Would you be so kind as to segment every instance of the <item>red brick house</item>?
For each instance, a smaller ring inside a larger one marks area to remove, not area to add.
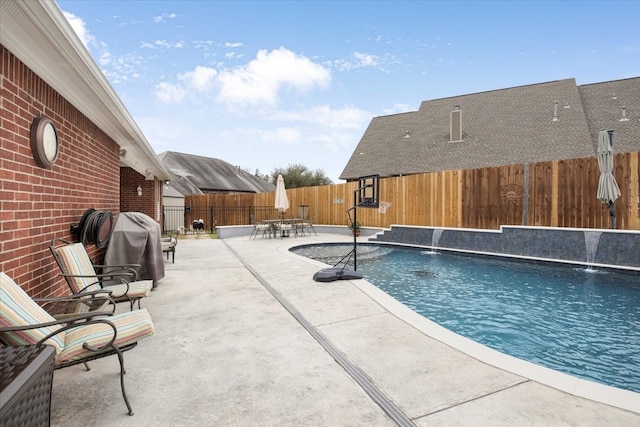
[[[65,18],[55,2],[17,1],[2,1],[0,5],[0,270],[9,275],[32,296],[43,296],[68,292],[48,247],[52,238],[78,239],[71,231],[87,209],[112,213],[114,220],[120,212],[140,210],[160,222],[163,184],[170,176],[129,113]],[[58,142],[57,157],[51,165],[37,161],[39,135],[31,136],[31,127],[43,116],[51,120]],[[90,244],[87,249],[94,260],[100,260],[104,250]]]

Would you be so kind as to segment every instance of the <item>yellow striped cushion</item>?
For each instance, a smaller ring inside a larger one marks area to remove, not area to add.
[[[63,274],[78,275],[95,276],[96,273],[92,263],[82,243],[75,243],[59,247],[55,250],[59,253],[62,262],[61,269]],[[92,277],[86,278],[68,278],[67,281],[73,293],[78,293],[82,291],[90,291],[99,290],[100,286],[96,282],[98,278]]]
[[[113,330],[109,325],[102,323],[94,324],[76,327],[66,331],[65,347],[63,351],[56,356],[56,365],[86,357],[86,355],[95,353],[82,347],[85,342],[92,346],[97,347],[109,342],[113,335]],[[126,312],[112,316],[101,317],[114,323],[117,329],[117,336],[115,344],[121,347],[134,343],[154,333],[154,327],[147,309],[141,309]]]
[[[4,272],[0,272],[0,326],[7,327],[18,326],[22,326],[55,321],[55,319],[29,297],[25,291],[21,288],[8,276]],[[2,333],[2,338],[12,345],[22,345],[35,344],[49,334],[59,329],[62,326],[54,325],[54,326],[15,332]],[[63,331],[44,342],[46,344],[54,346],[57,353],[61,352],[64,346],[65,332]]]

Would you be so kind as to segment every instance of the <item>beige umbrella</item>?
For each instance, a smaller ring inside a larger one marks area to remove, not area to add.
[[[284,218],[284,212],[289,208],[289,204],[288,197],[285,190],[285,185],[284,180],[281,174],[279,174],[277,180],[276,190],[275,197],[275,208],[280,211],[282,221]],[[284,237],[289,235],[289,230],[291,229],[291,225],[282,223],[278,226],[281,232],[281,236]]]
[[[615,207],[614,202],[622,194],[613,174],[613,131],[601,130],[598,137],[597,156],[599,167],[601,174],[599,179],[599,183],[597,191],[597,198],[608,205],[610,213],[611,221],[610,228],[615,229]]]
[[[281,212],[281,214],[285,212],[289,207],[289,203],[287,195],[285,189],[285,185],[284,180],[281,174],[279,174],[277,179],[277,183],[275,197],[275,208]]]

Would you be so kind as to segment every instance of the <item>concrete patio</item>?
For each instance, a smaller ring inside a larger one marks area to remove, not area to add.
[[[129,417],[120,392],[118,363],[115,357],[94,361],[88,373],[80,365],[55,372],[52,401],[52,426],[392,426],[397,425],[436,426],[499,426],[530,425],[621,426],[640,425],[640,394],[627,392],[620,393],[506,357],[444,331],[411,312],[363,280],[317,283],[311,277],[324,265],[287,252],[291,245],[328,241],[348,241],[346,236],[323,234],[311,237],[249,240],[247,236],[216,240],[205,237],[178,241],[175,264],[166,263],[166,275],[152,295],[143,302],[155,323],[156,333],[125,354],[126,388],[136,415]],[[561,389],[570,388],[611,405],[576,396],[544,384],[558,384]]]

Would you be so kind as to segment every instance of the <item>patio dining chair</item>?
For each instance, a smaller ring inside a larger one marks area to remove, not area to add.
[[[40,306],[4,272],[0,272],[0,344],[7,346],[40,345],[49,345],[55,347],[54,369],[60,369],[90,361],[117,354],[120,365],[120,382],[122,394],[130,416],[134,414],[125,391],[124,378],[125,371],[122,353],[135,347],[139,341],[153,334],[154,328],[151,318],[146,309],[125,312],[120,314],[104,313],[95,312],[57,320]]]
[[[255,239],[259,233],[262,233],[263,239],[265,236],[270,237],[271,231],[271,225],[266,223],[262,223],[256,222],[254,216],[250,214],[251,224],[253,227],[250,237],[250,239]]]
[[[72,243],[60,238],[54,238],[51,243],[50,249],[65,279],[73,294],[80,294],[89,291],[107,290],[111,292],[110,296],[116,303],[128,302],[132,311],[137,301],[139,309],[141,299],[148,296],[153,286],[153,280],[145,280],[137,281],[137,271],[138,265],[131,264],[118,266],[93,265],[82,243]],[[96,273],[96,268],[101,269],[101,273]]]
[[[301,235],[304,235],[305,231],[310,235],[312,230],[317,237],[317,234],[314,227],[313,228],[313,223],[315,220],[313,217],[308,219],[303,219],[302,221],[294,223],[296,228],[298,232],[299,231]]]
[[[289,236],[291,231],[293,231],[296,238],[297,236],[297,228],[290,222],[281,222],[276,224],[276,230],[280,233],[280,237],[282,237]]]

